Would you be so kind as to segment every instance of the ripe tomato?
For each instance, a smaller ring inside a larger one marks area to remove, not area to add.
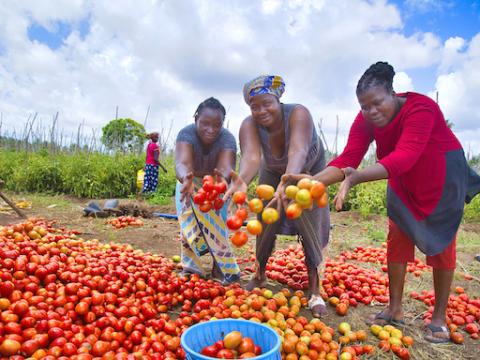
[[[214,358],[217,357],[217,354],[219,350],[215,345],[205,346],[201,351],[201,354],[206,356]]]
[[[231,230],[238,230],[243,225],[243,221],[239,216],[235,215],[228,218],[226,223],[228,228]]]
[[[249,208],[251,212],[259,214],[263,209],[263,203],[260,199],[256,198],[253,199],[248,202]]]
[[[217,182],[214,187],[218,194],[226,193],[225,192],[227,189],[227,184],[223,181],[219,182]]]
[[[202,182],[204,185],[207,181],[208,182],[214,183],[214,179],[213,176],[209,175],[205,175],[203,178]]]
[[[212,203],[209,201],[204,201],[199,207],[200,211],[204,212],[205,213],[209,212],[212,208]]]
[[[231,332],[226,335],[225,334],[224,340],[223,338],[225,348],[230,349],[236,349],[240,344],[242,340],[242,336],[241,332],[237,331],[231,331]]]
[[[310,190],[310,193],[313,199],[319,199],[325,192],[325,185],[321,182],[317,182],[313,184]]]
[[[316,205],[321,208],[327,206],[328,202],[328,197],[327,193],[324,193],[321,197],[316,200]]]
[[[224,204],[224,200],[220,198],[218,198],[214,200],[214,206],[213,204],[214,209],[218,211],[218,210],[222,209],[222,208]]]
[[[237,247],[241,247],[247,243],[248,241],[248,235],[243,231],[238,231],[234,234],[232,235],[231,240],[232,244]]]
[[[262,213],[262,218],[263,222],[267,224],[271,224],[277,221],[279,217],[279,215],[276,209],[272,208],[268,207],[270,208],[265,208]]]
[[[248,337],[243,337],[245,338],[242,338],[240,343],[238,347],[238,352],[239,354],[250,353],[254,353],[255,347],[255,345],[252,338]],[[254,354],[253,354],[254,356],[256,355]]]
[[[235,356],[232,350],[228,349],[223,349],[219,351],[218,352],[216,356],[217,358],[226,359],[234,359],[235,357]]]
[[[246,199],[246,193],[239,191],[238,191],[234,193],[232,199],[233,200],[235,204],[241,205],[245,203]]]
[[[312,198],[309,190],[307,189],[300,189],[297,193],[295,197],[295,201],[301,206],[304,207],[308,207],[312,201]]]
[[[269,200],[273,198],[275,191],[275,190],[272,186],[264,184],[263,184],[256,186],[256,193],[259,198],[263,200]]]
[[[286,214],[287,218],[291,219],[295,219],[301,216],[303,210],[301,205],[300,207],[300,205],[296,203],[293,203],[289,205],[286,210]]]
[[[263,227],[260,221],[256,220],[252,220],[248,221],[247,225],[247,229],[249,233],[253,235],[258,235],[262,233]]]
[[[247,219],[248,215],[248,213],[246,209],[244,208],[240,208],[236,211],[235,215],[242,219],[242,221],[245,221]]]
[[[205,201],[206,197],[206,196],[204,192],[197,192],[194,197],[193,200],[195,204],[200,205]]]
[[[251,352],[248,352],[241,354],[240,359],[249,358],[253,358],[257,356],[255,353]]]

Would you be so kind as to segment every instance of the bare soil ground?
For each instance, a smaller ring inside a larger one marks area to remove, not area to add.
[[[112,241],[129,244],[144,251],[160,253],[168,257],[179,254],[180,248],[178,226],[176,220],[155,217],[150,219],[144,219],[144,226],[115,229],[104,220],[83,216],[83,209],[89,201],[65,196],[54,196],[26,194],[8,194],[15,202],[24,199],[32,203],[32,208],[23,210],[28,217],[38,217],[56,221],[58,226],[81,231],[81,238],[90,239],[95,238],[105,242]],[[424,341],[421,315],[428,309],[423,303],[409,298],[408,293],[414,290],[432,289],[431,273],[426,273],[418,278],[407,274],[404,304],[406,324],[405,332],[414,337],[415,343],[411,351],[412,359],[480,359],[480,340],[472,340],[465,332],[465,345],[446,344],[433,345]],[[344,213],[332,213],[332,230],[330,244],[325,256],[333,257],[343,250],[351,250],[358,246],[380,246],[381,242],[385,241],[387,229],[387,219],[383,216],[371,216],[365,219],[356,213],[348,212]],[[454,286],[462,286],[470,297],[480,297],[480,262],[475,260],[475,255],[480,253],[480,223],[466,223],[461,225],[457,240],[457,270],[454,281]],[[329,306],[329,314],[323,321],[334,328],[342,321],[348,321],[355,330],[368,329],[364,322],[367,316],[381,310],[380,306],[360,306],[349,311],[346,317],[337,316],[333,308]],[[0,217],[0,225],[23,221],[13,212],[1,212]],[[174,206],[150,206],[151,210],[175,215]],[[277,248],[282,248],[292,244],[291,237],[282,237],[277,240]],[[382,354],[378,351],[374,359],[394,359],[393,353]],[[278,290],[285,286],[275,282],[269,282],[269,287],[273,290]],[[244,247],[236,252],[240,258],[248,254]],[[473,276],[473,280],[467,281],[463,278],[466,272]],[[205,256],[205,267],[210,266],[210,259]],[[370,336],[370,343],[376,345],[378,340]],[[249,275],[245,274],[242,278],[242,284],[248,280]],[[137,200],[122,200],[122,202],[133,202]],[[251,238],[250,249],[255,246]],[[303,315],[310,316],[306,309]],[[148,205],[140,201],[143,207]],[[423,255],[416,253],[423,260]]]

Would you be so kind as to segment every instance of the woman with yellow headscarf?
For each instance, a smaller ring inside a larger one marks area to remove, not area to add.
[[[232,183],[227,196],[238,190],[246,191],[248,185],[259,173],[259,184],[268,184],[276,188],[274,199],[280,209],[280,220],[266,227],[256,241],[256,272],[248,284],[247,289],[266,286],[265,268],[274,246],[276,236],[280,231],[286,217],[282,208],[286,203],[285,190],[280,181],[283,173],[315,173],[325,167],[325,156],[323,146],[317,135],[311,114],[305,106],[298,104],[284,104],[279,101],[285,89],[285,83],[280,76],[265,75],[260,76],[245,84],[243,94],[251,113],[242,123],[239,136],[242,156],[238,175],[232,174]],[[325,304],[320,295],[320,271],[322,260],[322,252],[328,241],[330,225],[328,208],[315,208],[310,211],[304,211],[300,217],[294,220],[294,226],[301,240],[304,249],[306,264],[308,269],[309,287],[311,294],[309,305],[314,316],[319,317],[326,312]]]

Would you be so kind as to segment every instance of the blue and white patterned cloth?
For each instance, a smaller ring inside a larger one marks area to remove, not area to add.
[[[280,98],[285,90],[285,84],[283,80],[280,76],[268,75],[262,75],[248,82],[244,85],[243,92],[244,98],[246,103],[249,104],[252,97],[262,94],[270,94]]]
[[[145,167],[145,171],[143,188],[142,193],[155,192],[158,184],[158,170],[159,166],[157,165],[146,164]]]

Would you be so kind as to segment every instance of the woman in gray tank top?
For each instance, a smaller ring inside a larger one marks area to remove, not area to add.
[[[252,113],[242,123],[239,136],[242,156],[238,176],[232,173],[232,183],[227,196],[237,190],[246,191],[247,186],[259,172],[259,184],[268,184],[276,188],[274,200],[280,208],[285,208],[287,201],[281,177],[284,173],[312,173],[325,167],[325,156],[322,144],[317,135],[311,114],[305,106],[297,104],[282,104],[279,99],[284,90],[284,82],[280,76],[261,76],[244,85],[244,97]],[[294,221],[294,225],[303,245],[305,260],[308,270],[310,297],[309,305],[314,316],[318,317],[326,313],[326,307],[320,295],[320,272],[322,260],[322,252],[328,241],[330,225],[328,208],[315,208],[310,211],[304,211],[300,217]],[[280,209],[280,220],[267,226],[256,241],[256,273],[247,285],[247,289],[266,286],[265,267],[274,247],[276,235],[280,233],[282,225],[286,218],[284,210]]]
[[[227,211],[227,202],[220,210],[210,209],[201,211],[199,205],[192,201],[192,194],[201,187],[201,179],[205,175],[221,174],[225,179],[235,167],[236,161],[236,142],[234,136],[223,126],[225,114],[225,108],[217,99],[209,98],[200,104],[195,113],[195,124],[188,125],[179,132],[176,142],[175,156],[177,183],[175,196],[177,213],[180,228],[181,244],[181,258],[183,271],[187,273],[195,273],[206,276],[200,257],[208,253],[213,257],[212,277],[224,283],[230,283],[240,280],[240,270],[231,249],[226,225]]]

